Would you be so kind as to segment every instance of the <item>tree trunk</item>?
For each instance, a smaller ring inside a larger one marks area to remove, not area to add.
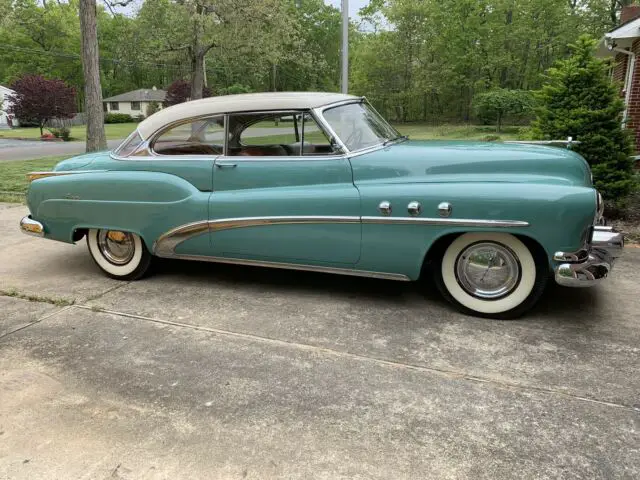
[[[87,125],[86,151],[89,152],[106,149],[107,145],[104,127],[104,117],[100,77],[97,33],[96,0],[80,0],[79,9],[81,32],[81,52],[84,77],[85,103],[85,110]]]
[[[192,65],[191,98],[191,100],[203,98],[204,74],[204,59],[206,52],[202,52],[200,48],[195,48],[191,59]]]

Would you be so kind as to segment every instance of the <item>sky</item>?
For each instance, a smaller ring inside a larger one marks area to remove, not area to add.
[[[349,7],[350,17],[356,17],[358,12],[362,7],[366,6],[369,2],[369,0],[349,0]],[[325,3],[330,4],[336,6],[339,10],[341,7],[341,0],[325,0]]]

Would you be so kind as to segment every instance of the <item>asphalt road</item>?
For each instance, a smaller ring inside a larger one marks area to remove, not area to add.
[[[640,478],[640,249],[628,248],[609,281],[594,289],[549,289],[538,308],[522,320],[507,322],[475,319],[453,312],[427,285],[188,262],[161,262],[153,278],[125,284],[101,276],[82,243],[74,246],[24,236],[16,229],[25,207],[0,207],[0,317],[0,478],[25,479],[158,479],[162,478],[417,479]]]
[[[0,138],[0,161],[17,160],[26,160],[48,156],[71,155],[84,153],[86,146],[84,141],[60,142],[26,141],[22,140],[4,139]],[[109,150],[116,147],[123,141],[121,140],[108,140],[107,143]]]

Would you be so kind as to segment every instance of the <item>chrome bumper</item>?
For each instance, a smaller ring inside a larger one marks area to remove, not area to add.
[[[20,224],[20,228],[23,233],[34,236],[40,237],[44,237],[44,227],[41,223],[34,220],[29,216],[21,218]]]
[[[616,231],[611,227],[595,226],[592,241],[587,247],[576,252],[556,252],[553,259],[562,263],[555,268],[555,279],[558,284],[570,287],[588,287],[594,285],[607,278],[615,261],[622,253],[624,245],[624,238],[622,233]]]

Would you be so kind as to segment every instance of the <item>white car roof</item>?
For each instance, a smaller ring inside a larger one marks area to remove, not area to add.
[[[191,101],[179,104],[163,109],[147,118],[139,124],[137,129],[140,135],[145,139],[167,124],[199,116],[233,112],[272,110],[285,110],[308,109],[319,107],[343,101],[356,100],[362,97],[344,94],[323,92],[268,92],[266,93],[256,93],[220,96]]]

